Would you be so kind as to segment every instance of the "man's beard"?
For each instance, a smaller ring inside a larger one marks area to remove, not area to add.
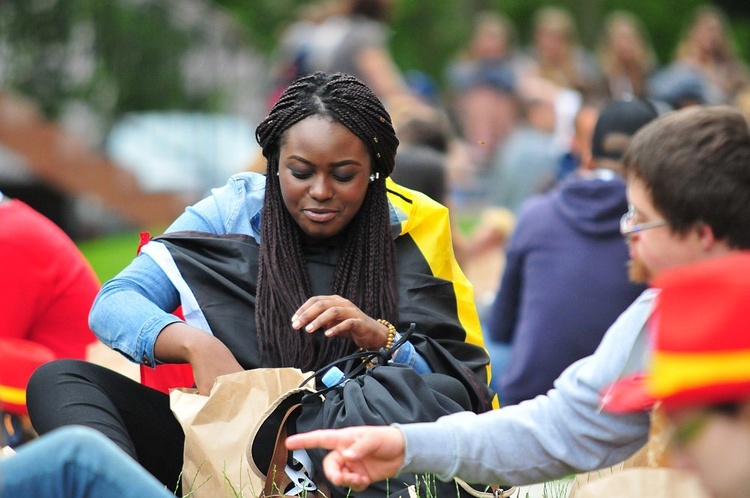
[[[630,280],[635,283],[641,283],[648,284],[652,277],[651,273],[644,263],[638,258],[633,258],[628,262],[628,266],[629,276]]]

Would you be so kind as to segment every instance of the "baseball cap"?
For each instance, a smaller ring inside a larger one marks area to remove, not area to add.
[[[56,359],[56,355],[47,347],[41,344],[23,339],[12,337],[2,337],[0,341],[0,387],[0,411],[26,415],[28,413],[26,405],[26,389],[29,379],[34,371],[43,364]]]
[[[662,272],[654,281],[654,286],[661,289],[651,321],[652,345],[651,357],[647,369],[643,374],[621,379],[605,391],[602,397],[603,408],[610,412],[629,412],[647,409],[659,400],[666,410],[735,401],[750,398],[750,269],[750,252],[744,251],[738,253]]]
[[[665,102],[674,109],[679,109],[687,105],[696,104],[705,104],[707,100],[706,86],[697,68],[684,63],[676,63],[662,70],[653,76],[649,83],[649,93],[654,99]]]
[[[658,116],[658,112],[653,104],[645,100],[616,100],[606,104],[600,113],[595,126],[592,138],[592,155],[594,159],[604,158],[619,161],[624,153],[626,147],[607,145],[607,139],[613,134],[618,134],[630,138],[643,126]]]

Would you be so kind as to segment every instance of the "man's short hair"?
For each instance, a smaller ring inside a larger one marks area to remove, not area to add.
[[[625,175],[643,180],[650,192],[654,206],[664,215],[672,229],[678,233],[685,233],[698,223],[705,223],[711,227],[716,238],[726,241],[731,248],[750,249],[750,126],[745,115],[733,108],[726,106],[693,107],[668,114],[650,123],[636,133],[623,159]]]

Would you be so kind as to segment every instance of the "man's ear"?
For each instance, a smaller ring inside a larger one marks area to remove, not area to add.
[[[697,235],[700,242],[701,246],[705,252],[711,252],[715,250],[717,245],[718,241],[715,236],[713,230],[711,226],[703,222],[699,222],[696,227]]]

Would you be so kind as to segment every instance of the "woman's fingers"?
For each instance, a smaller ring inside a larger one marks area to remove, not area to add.
[[[302,305],[292,317],[292,328],[310,333],[323,330],[326,336],[330,338],[339,336],[351,339],[360,347],[367,349],[380,347],[385,344],[388,332],[387,327],[379,325],[375,320],[367,315],[349,300],[337,295],[330,296],[316,296],[311,298]]]
[[[350,301],[339,296],[316,296],[310,299],[298,309],[292,318],[292,326],[296,329],[302,329],[309,333],[315,332],[320,329],[328,329],[348,319],[363,316],[363,313]]]
[[[334,295],[332,296],[315,296],[307,300],[295,313],[292,317],[292,325],[294,329],[308,328],[312,322],[328,309],[342,301],[349,302],[339,296]],[[317,330],[318,326],[311,331]]]

